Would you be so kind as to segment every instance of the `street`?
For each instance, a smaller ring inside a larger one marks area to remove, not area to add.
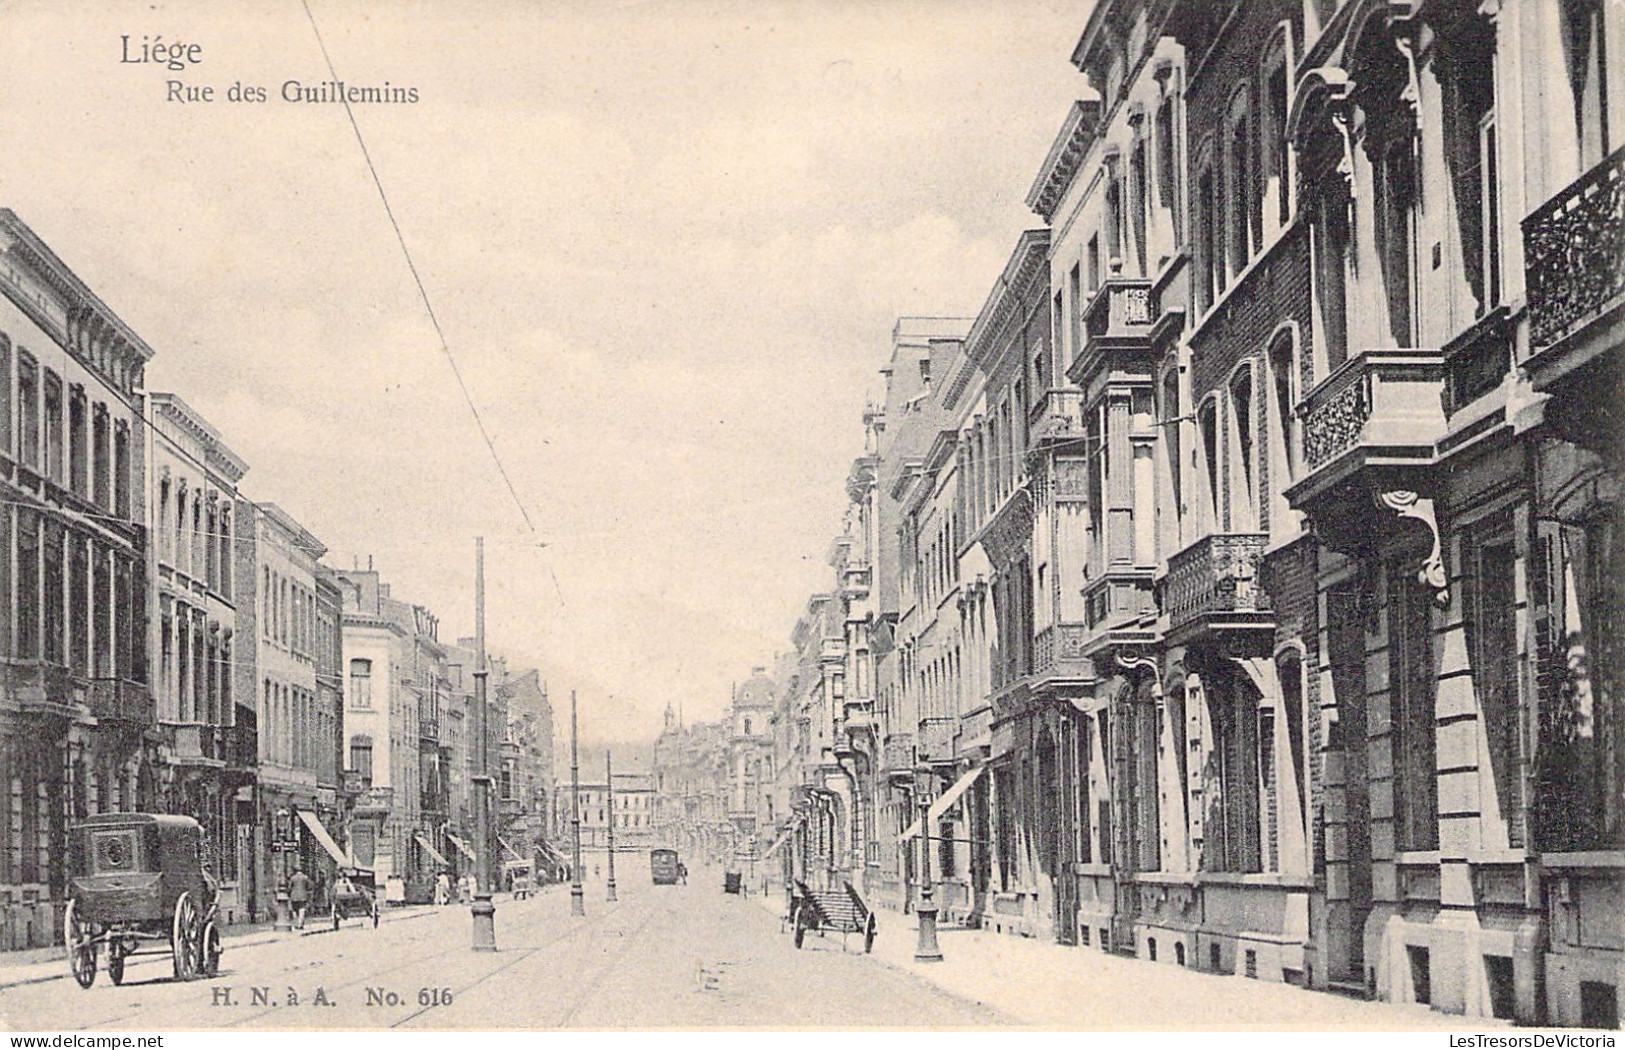
[[[526,901],[498,900],[498,953],[477,955],[469,949],[470,914],[462,905],[393,914],[378,928],[350,922],[342,930],[250,937],[238,948],[228,940],[219,979],[173,982],[167,956],[132,960],[123,987],[112,986],[103,970],[91,990],[81,992],[59,964],[52,980],[5,987],[28,974],[0,967],[0,1029],[23,1030],[345,1029],[789,1027],[967,1027],[1124,1028],[1289,1026],[1356,1030],[1446,1028],[1460,1021],[1422,1007],[1350,1000],[1285,985],[1220,976],[1019,938],[953,928],[942,931],[947,962],[923,967],[912,962],[914,919],[882,911],[874,955],[864,956],[855,937],[843,952],[839,936],[811,937],[799,953],[781,932],[772,903],[724,895],[715,872],[698,873],[688,886],[656,887],[639,871],[620,882],[618,903],[606,903],[602,881],[587,884],[587,918],[570,917],[568,886],[552,886]]]
[[[104,1030],[417,1028],[421,1029],[518,1028],[901,1026],[998,1026],[1017,1022],[865,958],[856,943],[843,955],[838,939],[812,941],[811,950],[796,951],[773,917],[756,902],[722,894],[719,879],[672,887],[649,886],[647,872],[635,872],[621,882],[619,903],[605,903],[602,882],[587,885],[587,918],[570,917],[568,887],[554,886],[525,901],[498,900],[498,953],[477,955],[469,949],[469,909],[457,905],[379,926],[348,924],[341,931],[295,935],[234,950],[228,940],[219,979],[175,983],[167,956],[132,959],[122,988],[113,986],[103,971],[88,992],[66,979],[0,989],[0,1028],[15,1030]],[[270,1000],[255,1003],[256,987]]]

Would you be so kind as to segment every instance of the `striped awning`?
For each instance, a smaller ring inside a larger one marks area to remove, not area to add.
[[[314,813],[304,810],[297,810],[298,816],[311,835],[340,867],[355,867],[353,861],[328,832]]]
[[[943,816],[959,799],[985,770],[985,766],[978,765],[962,775],[953,785],[931,804],[928,810],[927,819],[933,824],[941,820]],[[922,831],[922,821],[918,819],[900,835],[900,840],[908,840],[920,835]]]
[[[434,847],[432,843],[422,834],[415,834],[414,837],[418,844],[433,858],[443,867],[451,867],[450,861]]]
[[[447,832],[446,837],[453,845],[456,849],[471,861],[477,861],[476,855],[470,847],[460,838]]]

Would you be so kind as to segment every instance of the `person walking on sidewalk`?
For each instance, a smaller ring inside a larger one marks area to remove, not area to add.
[[[296,869],[289,882],[289,898],[293,913],[295,928],[303,931],[310,898],[311,882],[309,877],[300,867]]]

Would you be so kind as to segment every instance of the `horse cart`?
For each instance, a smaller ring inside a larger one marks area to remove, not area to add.
[[[337,869],[332,896],[332,928],[338,930],[343,920],[353,918],[370,919],[374,929],[379,925],[380,917],[375,872],[365,868],[354,867]]]
[[[136,955],[170,954],[177,981],[218,974],[222,947],[217,922],[217,885],[204,866],[201,828],[194,819],[182,816],[122,813],[97,815],[69,827],[69,894],[64,916],[64,940],[71,972],[83,989],[93,986],[101,954],[114,985],[123,982],[126,959]]]
[[[844,952],[847,934],[861,934],[865,953],[871,952],[877,929],[874,913],[849,882],[844,882],[840,888],[821,891],[811,889],[804,881],[796,880],[793,885],[787,921],[793,928],[795,948],[802,949],[806,933],[815,932],[822,936],[826,931],[841,933]]]

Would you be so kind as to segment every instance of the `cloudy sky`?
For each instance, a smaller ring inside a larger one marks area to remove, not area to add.
[[[417,105],[356,105],[354,114],[457,363],[536,529],[532,535],[495,469],[424,309],[342,106],[284,102],[283,83],[330,80],[301,0],[259,4],[23,2],[0,3],[0,194],[157,352],[147,387],[175,391],[211,420],[250,465],[245,494],[282,505],[328,544],[337,567],[372,558],[399,595],[435,608],[446,635],[472,632],[473,536],[487,536],[490,645],[542,666],[557,699],[579,687],[585,737],[651,737],[668,700],[696,718],[718,714],[733,682],[783,649],[807,594],[827,584],[826,552],[844,509],[843,484],[898,314],[975,314],[1021,230],[1037,222],[1021,201],[1083,77],[1067,64],[1088,0],[742,3],[659,0],[590,3],[309,1],[341,80],[417,88]],[[184,73],[123,60],[123,36],[202,45]],[[215,90],[212,103],[167,102],[167,79]],[[230,102],[236,84],[266,89],[265,103]]]

